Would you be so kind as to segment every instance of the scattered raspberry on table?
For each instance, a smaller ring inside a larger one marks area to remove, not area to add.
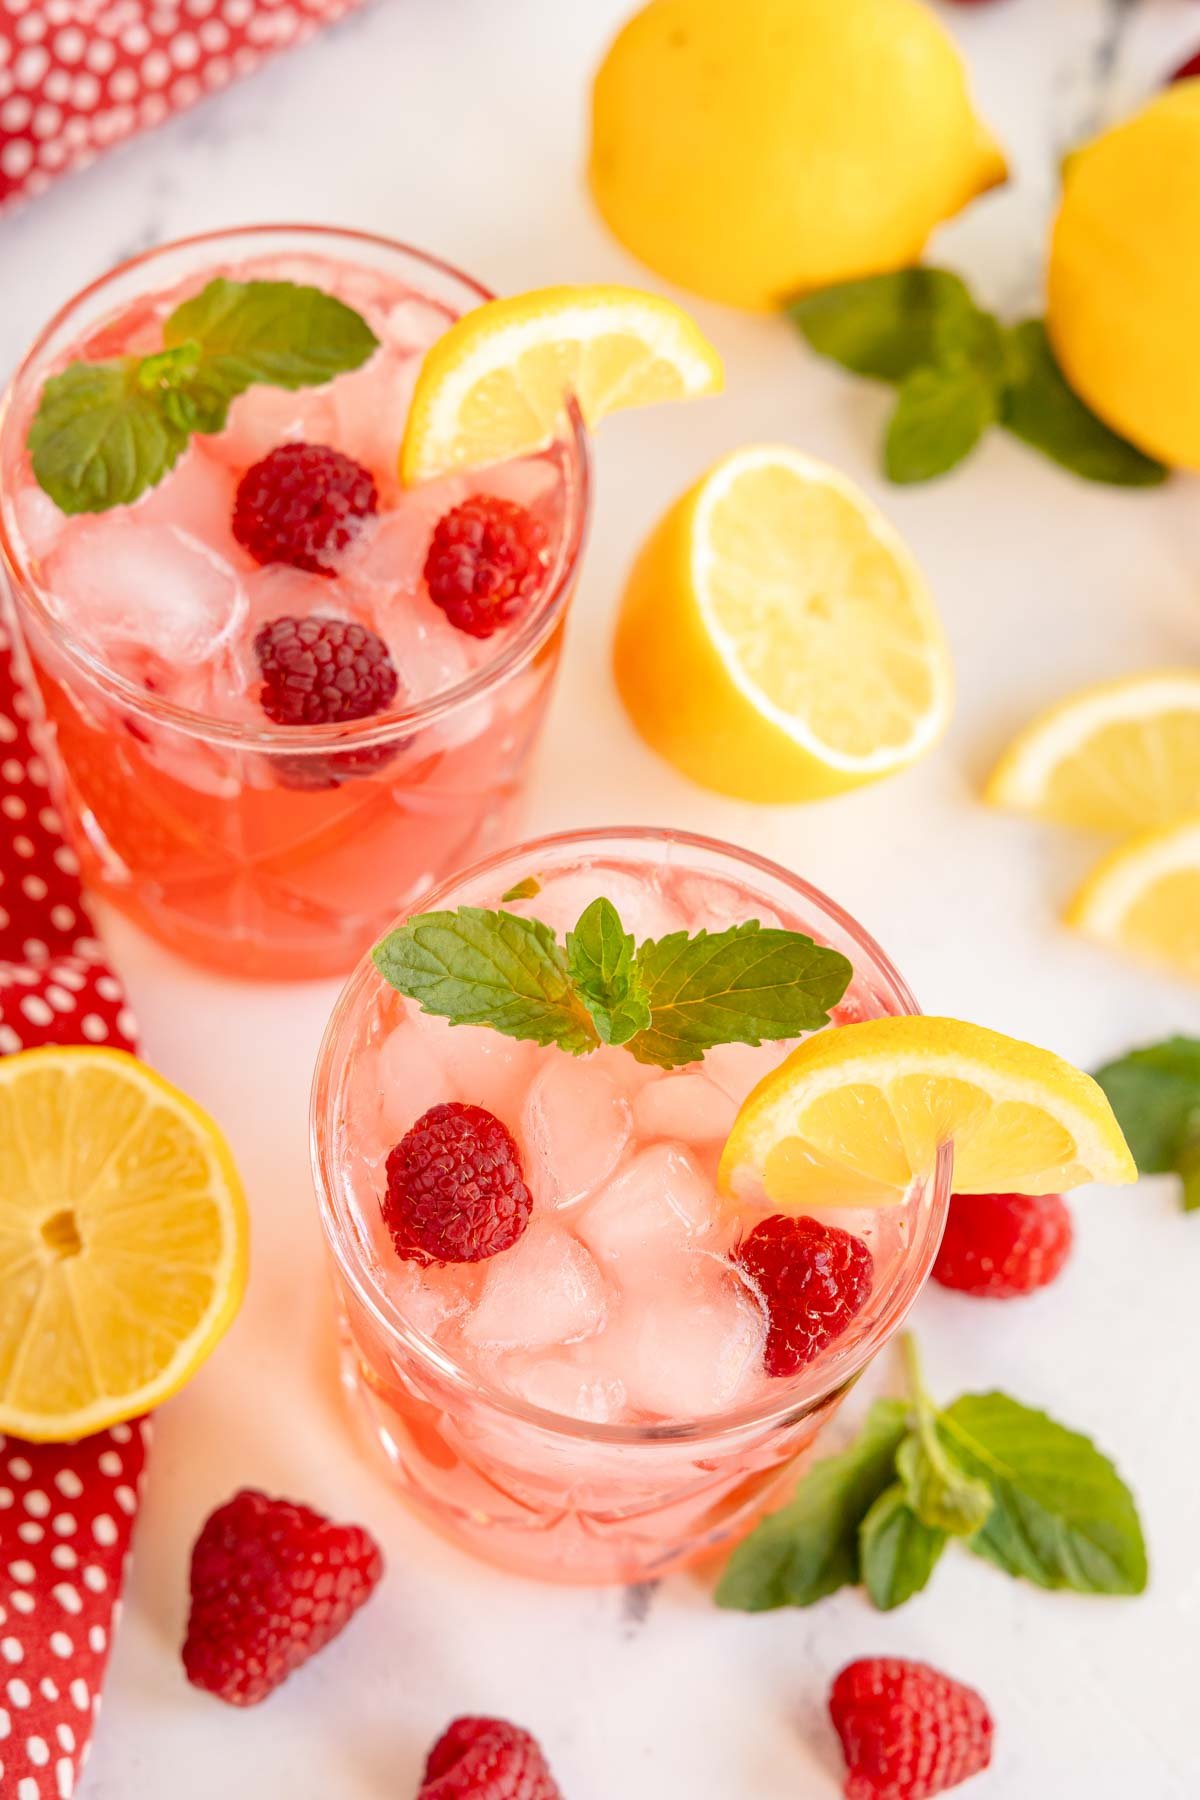
[[[1000,1194],[955,1196],[951,1202],[945,1231],[932,1277],[941,1285],[973,1296],[998,1299],[1025,1296],[1053,1282],[1062,1271],[1073,1245],[1072,1217],[1061,1194],[1035,1197],[1012,1193]]]
[[[846,1800],[930,1800],[988,1767],[992,1756],[993,1722],[980,1694],[924,1663],[890,1658],[869,1658],[850,1663],[834,1680],[828,1706],[847,1761]]]
[[[537,1742],[530,1733],[503,1720],[483,1717],[461,1717],[453,1722],[431,1750],[417,1800],[564,1800]]]

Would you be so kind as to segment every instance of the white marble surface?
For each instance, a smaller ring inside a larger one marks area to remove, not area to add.
[[[1199,1221],[1178,1215],[1166,1183],[1078,1197],[1079,1249],[1065,1279],[1042,1297],[1003,1308],[931,1291],[915,1313],[933,1383],[944,1394],[995,1383],[1097,1435],[1138,1489],[1150,1541],[1154,1584],[1142,1601],[1087,1601],[1023,1588],[963,1554],[948,1554],[928,1594],[886,1618],[849,1593],[806,1612],[745,1619],[714,1611],[705,1581],[681,1576],[649,1595],[541,1590],[473,1565],[412,1523],[345,1434],[334,1387],[304,1130],[307,1078],[333,986],[251,989],[196,975],[113,921],[110,938],[144,1023],[147,1054],[215,1111],[234,1141],[250,1190],[257,1235],[250,1298],[235,1328],[197,1382],[162,1413],[123,1623],[85,1793],[93,1800],[410,1800],[424,1748],[457,1710],[498,1710],[530,1725],[548,1745],[568,1800],[821,1800],[838,1792],[838,1754],[823,1711],[829,1677],[851,1656],[882,1650],[928,1658],[980,1686],[997,1715],[997,1760],[977,1791],[998,1800],[1184,1800],[1200,1791],[1196,1704],[1200,1571],[1196,1537]],[[1192,483],[1147,496],[1082,486],[999,435],[943,485],[887,492],[873,460],[886,398],[806,356],[782,323],[699,307],[696,312],[727,358],[730,391],[719,403],[616,420],[602,435],[597,520],[559,691],[531,793],[532,826],[670,820],[738,839],[791,863],[858,913],[890,949],[925,1005],[1032,1037],[1091,1066],[1134,1041],[1200,1025],[1200,999],[1072,940],[1054,920],[1091,847],[987,814],[972,796],[992,756],[1033,707],[1080,682],[1200,654],[1200,513]],[[0,350],[9,362],[55,303],[122,254],[170,235],[260,217],[309,218],[393,232],[457,259],[502,290],[559,280],[640,278],[588,209],[579,176],[586,78],[627,0],[377,0],[341,29],[0,222],[4,296]],[[619,580],[641,534],[669,498],[730,444],[787,438],[847,469],[882,500],[926,564],[954,645],[961,691],[954,731],[934,758],[898,781],[810,810],[757,810],[694,791],[640,747],[620,714],[607,674],[607,640]],[[1016,181],[946,233],[937,248],[1005,309],[1034,305],[1058,154],[1085,128],[1131,104],[1200,36],[1200,8],[1184,0],[1002,0],[993,7],[942,9],[969,53],[982,106],[1012,150]],[[178,1660],[190,1543],[208,1509],[248,1481],[368,1522],[390,1558],[389,1581],[347,1635],[260,1710],[239,1716],[186,1687]]]

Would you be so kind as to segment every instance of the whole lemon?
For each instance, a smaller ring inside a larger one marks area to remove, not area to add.
[[[1104,421],[1148,453],[1171,465],[1200,469],[1200,80],[1189,80],[1167,90],[1132,118],[1101,136],[1069,159],[1050,249],[1047,324],[1055,352],[1070,383]]]
[[[600,212],[622,243],[652,269],[696,293],[750,309],[772,309],[794,293],[913,263],[936,225],[1006,175],[1004,158],[973,112],[961,57],[938,21],[919,0],[653,0],[620,31],[594,81],[589,179]]]

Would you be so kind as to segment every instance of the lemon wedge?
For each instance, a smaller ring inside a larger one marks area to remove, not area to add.
[[[1182,670],[1144,674],[1092,687],[1045,711],[1022,732],[1002,758],[986,787],[985,798],[992,804],[1070,826],[1112,832],[1127,832],[1167,825],[1200,811],[1200,673]]]
[[[903,1199],[913,1181],[932,1174],[940,1147],[953,1144],[955,1193],[1014,1191],[1036,1195],[1069,1189],[1086,1182],[1126,1183],[1136,1180],[1137,1170],[1108,1101],[1096,1082],[1054,1054],[990,1030],[953,1020],[918,1016],[879,1019],[825,1030],[807,1039],[747,1096],[724,1148],[718,1177],[722,1191],[796,1212],[814,1206],[879,1206]]]
[[[115,1049],[51,1047],[0,1058],[0,1431],[35,1441],[72,1440],[153,1408],[183,1385],[211,1352],[237,1312],[247,1276],[248,1228],[244,1198],[230,1152],[215,1125],[196,1105],[135,1058]]]
[[[629,288],[599,285],[554,287],[489,302],[462,316],[427,352],[418,376],[400,454],[400,479],[407,485],[545,448],[563,429],[567,402],[572,396],[589,427],[614,410],[717,393],[724,383],[720,357],[683,310],[664,299]]]
[[[1200,981],[1200,818],[1199,814],[1172,827],[1139,835],[1104,859],[1074,898],[1067,912],[1067,922],[1091,938],[1165,967],[1191,980]]]
[[[933,746],[948,722],[952,704],[952,671],[942,629],[922,575],[903,541],[873,505],[838,472],[785,445],[741,448],[722,460],[667,513],[642,550],[626,587],[613,648],[617,684],[632,721],[646,741],[686,775],[717,792],[759,801],[800,802],[843,791],[897,771]]]

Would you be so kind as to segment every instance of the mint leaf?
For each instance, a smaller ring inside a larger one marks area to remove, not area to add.
[[[863,1519],[859,1532],[859,1557],[862,1581],[873,1604],[880,1610],[893,1610],[925,1587],[947,1543],[946,1533],[923,1523],[908,1502],[904,1487],[896,1482],[879,1495]]]
[[[789,1504],[764,1520],[734,1551],[715,1594],[716,1604],[727,1609],[754,1612],[789,1606],[808,1606],[859,1578],[858,1528],[877,1497],[892,1484],[895,1454],[907,1430],[908,1414],[904,1403],[884,1399],[871,1406],[860,1438],[843,1453],[814,1464],[804,1476]]]
[[[884,467],[889,480],[899,484],[920,483],[945,473],[962,461],[975,447],[996,416],[997,398],[992,379],[963,358],[948,365],[919,368],[905,378],[885,436]]]
[[[956,336],[970,331],[970,322],[978,311],[964,282],[952,272],[932,267],[916,267],[843,283],[794,299],[787,308],[791,318],[813,349],[860,375],[896,382],[941,359],[947,347],[954,347]]]
[[[461,906],[457,911],[416,915],[375,947],[372,958],[386,981],[429,1013],[449,1018],[453,1024],[487,1025],[510,1037],[558,1046],[572,1054],[581,1055],[597,1047],[600,1040],[587,1012],[573,990],[564,952],[547,925],[506,912]]]
[[[1093,482],[1135,487],[1156,486],[1167,480],[1168,470],[1109,429],[1071,389],[1057,361],[1041,320],[1031,319],[1012,327],[1006,335],[1007,376],[999,420],[1011,433],[1073,473]]]
[[[28,439],[34,473],[39,483],[66,515],[93,512],[132,502],[167,473],[187,446],[189,431],[163,407],[158,392],[142,385],[138,358],[101,363],[74,363],[46,381]]]
[[[503,904],[534,897],[541,891],[541,883],[534,877],[527,877],[517,883],[503,894],[501,898]]]
[[[992,1510],[992,1492],[986,1483],[969,1474],[952,1454],[945,1442],[934,1429],[927,1433],[914,1433],[905,1441],[897,1455],[897,1467],[906,1500],[923,1525],[949,1535],[969,1537],[979,1530]]]
[[[627,1045],[637,1061],[673,1068],[700,1059],[708,1047],[733,1042],[755,1044],[797,1036],[828,1024],[830,1010],[842,997],[854,971],[847,958],[801,934],[749,921],[716,934],[677,932],[658,940],[648,940],[638,947],[635,968],[650,1009],[650,1024]]]
[[[362,317],[340,300],[318,288],[284,281],[235,282],[219,276],[169,314],[164,326],[164,344],[169,348],[191,341],[203,347],[202,373],[208,392],[234,396],[257,382],[291,390],[326,383],[339,374],[362,367],[378,346],[378,340]]]
[[[589,905],[566,941],[568,969],[578,995],[590,1013],[601,1042],[620,1046],[650,1025],[651,1012],[634,966],[635,946],[633,937],[625,933],[613,903],[600,897]]]
[[[359,314],[322,290],[285,282],[234,283],[219,277],[167,317],[163,349],[145,356],[95,364],[73,363],[45,383],[27,439],[37,482],[66,514],[100,512],[135,500],[171,470],[193,433],[214,433],[224,428],[231,399],[257,381],[290,389],[325,382],[366,362],[379,342]]]
[[[1096,1079],[1109,1099],[1141,1174],[1177,1173],[1182,1177],[1184,1210],[1200,1210],[1200,1039],[1178,1036],[1132,1052],[1096,1071]]]
[[[937,1430],[958,1462],[990,1487],[994,1506],[982,1528],[967,1542],[974,1552],[1009,1573],[1050,1589],[1066,1588],[1083,1593],[1132,1595],[1143,1591],[1148,1578],[1145,1545],[1133,1497],[1110,1461],[1085,1437],[998,1392],[963,1396],[941,1413]]]

